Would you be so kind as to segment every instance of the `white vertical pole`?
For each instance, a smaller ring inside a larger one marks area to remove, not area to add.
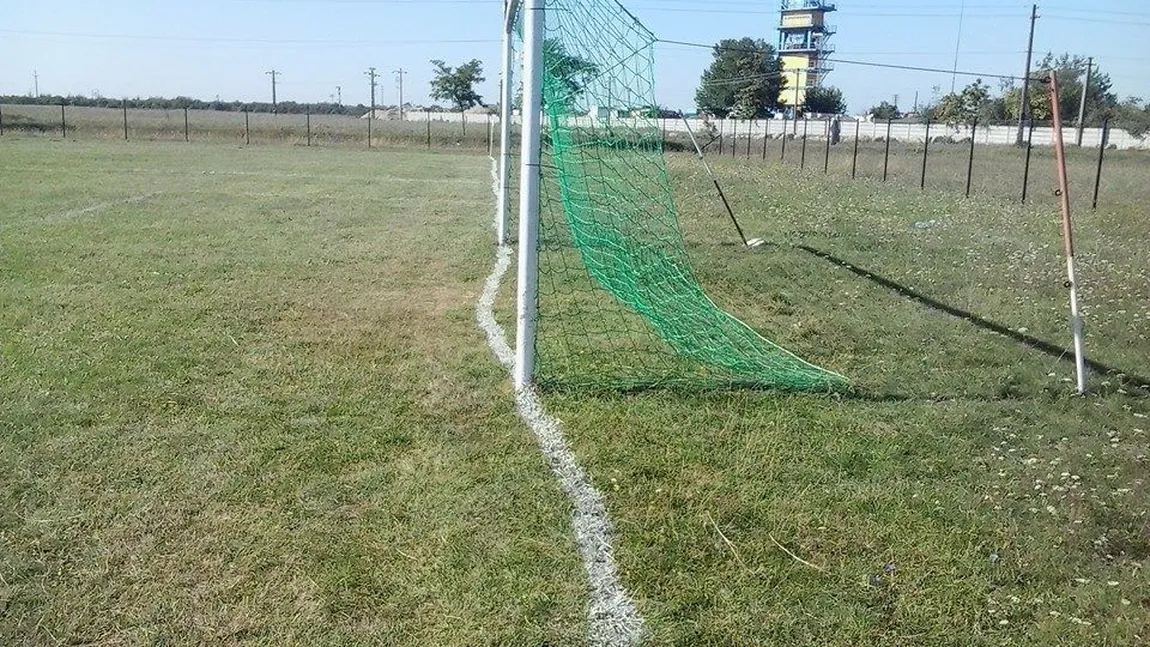
[[[523,40],[524,44],[522,149],[520,175],[519,236],[516,360],[514,374],[514,384],[517,391],[529,387],[533,381],[538,279],[538,231],[540,183],[540,165],[543,64],[544,0],[524,0]]]
[[[497,208],[498,212],[497,241],[499,245],[507,244],[509,203],[511,152],[511,134],[513,113],[512,104],[513,100],[512,45],[515,12],[517,8],[518,2],[506,2],[505,7],[504,27],[502,48],[500,125],[500,143],[499,178],[500,184]]]
[[[1070,294],[1071,325],[1074,344],[1077,384],[1077,393],[1086,394],[1086,370],[1084,352],[1084,326],[1079,307],[1078,298],[1076,270],[1074,256],[1074,243],[1062,124],[1061,109],[1057,99],[1061,96],[1057,76],[1052,69],[1049,73],[1049,93],[1051,100],[1053,145],[1055,149],[1056,167],[1059,188],[1058,193],[1062,215],[1064,245],[1067,265],[1067,282]]]

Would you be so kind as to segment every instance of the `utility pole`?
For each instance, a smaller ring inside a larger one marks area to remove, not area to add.
[[[403,79],[404,75],[409,73],[401,68],[393,72],[397,75],[398,93],[399,101],[398,105],[400,122],[404,120],[404,116]]]
[[[1084,116],[1086,104],[1086,100],[1091,76],[1093,59],[1090,56],[1088,63],[1083,84],[1082,84],[1080,104],[1076,127],[1076,145],[1081,148],[1082,144],[1084,123]]]
[[[918,110],[919,93],[916,89],[913,109],[913,111],[917,116]]]
[[[1038,17],[1037,10],[1037,4],[1033,4],[1030,22],[1030,27],[1025,72],[1022,84],[1020,114],[1018,124],[1016,139],[1016,145],[1020,146],[1024,143],[1023,130],[1024,124],[1029,114],[1029,92],[1031,65],[1032,59],[1035,24]]]
[[[370,104],[370,110],[368,114],[368,148],[370,149],[372,145],[372,123],[375,118],[375,103],[377,80],[377,73],[375,67],[370,67],[366,74],[370,81],[370,91],[371,95]]]
[[[34,69],[33,75],[34,77],[34,97],[39,98],[38,79],[38,71]]]
[[[272,99],[273,109],[273,114],[278,114],[278,107],[276,91],[276,83],[277,75],[282,74],[273,68],[272,70],[265,72],[267,74],[271,76]]]
[[[960,3],[960,11],[954,59],[952,71],[951,94],[955,93],[955,87],[957,71],[963,27],[965,11],[965,0]]]
[[[376,95],[377,79],[378,75],[376,71],[376,67],[369,67],[368,71],[364,74],[369,77],[371,98],[370,101],[370,118],[373,119],[374,117]]]

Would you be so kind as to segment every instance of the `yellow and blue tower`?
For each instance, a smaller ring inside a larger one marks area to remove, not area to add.
[[[785,107],[793,109],[796,104],[801,107],[805,100],[806,89],[820,86],[826,74],[830,72],[833,66],[826,58],[834,51],[828,41],[835,32],[834,26],[826,22],[825,15],[836,10],[835,4],[824,0],[781,0],[778,50],[782,59],[784,76],[787,82],[786,88],[780,97],[780,101]]]

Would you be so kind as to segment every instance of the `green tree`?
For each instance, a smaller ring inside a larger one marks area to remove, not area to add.
[[[1058,77],[1060,88],[1059,105],[1064,122],[1071,123],[1077,118],[1082,92],[1082,82],[1088,61],[1085,57],[1065,54],[1056,57],[1048,52],[1037,66],[1034,76],[1043,76],[1047,71],[1054,70]],[[1088,91],[1085,117],[1087,124],[1098,125],[1105,118],[1113,115],[1118,105],[1118,98],[1112,91],[1112,80],[1096,66],[1092,72]],[[1030,116],[1036,120],[1049,120],[1052,115],[1049,94],[1046,84],[1040,80],[1032,80],[1030,84],[1029,97]],[[1017,121],[1021,105],[1021,88],[1013,88],[1004,96],[1007,116]]]
[[[476,85],[487,80],[482,75],[482,62],[474,59],[454,69],[441,60],[431,60],[436,69],[431,84],[431,97],[437,99],[451,102],[457,111],[463,111],[482,103],[482,98],[475,90]]]
[[[847,107],[841,91],[834,87],[816,87],[810,88],[805,92],[804,109],[808,112],[820,114],[842,114],[846,112]]]
[[[704,72],[695,98],[699,111],[723,118],[733,116],[741,118],[755,118],[766,117],[778,107],[779,96],[785,84],[781,74],[782,64],[774,48],[764,40],[746,37],[741,39],[724,39],[714,46],[712,63]]]
[[[599,73],[599,67],[594,63],[568,53],[560,41],[553,39],[545,39],[543,43],[543,59],[545,63],[548,76],[556,81],[563,89],[562,95],[563,99],[570,103],[575,103],[595,76]]]
[[[1114,109],[1112,117],[1112,126],[1124,129],[1135,137],[1143,138],[1150,130],[1150,102],[1147,102],[1144,106],[1140,105],[1142,100],[1136,97],[1129,97]]]
[[[945,95],[934,109],[932,118],[950,125],[966,124],[971,122],[982,114],[984,107],[991,101],[989,88],[981,79],[977,79],[967,86],[961,92]]]
[[[900,114],[898,106],[886,101],[882,101],[881,103],[870,108],[869,112],[876,120],[889,120],[899,118]]]

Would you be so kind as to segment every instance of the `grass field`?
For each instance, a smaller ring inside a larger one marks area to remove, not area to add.
[[[277,144],[308,145],[308,116],[301,114],[248,113],[246,125],[244,113],[208,110],[189,110],[186,139],[198,143],[207,142],[245,144],[245,130],[250,144]],[[59,138],[66,128],[68,138],[78,140],[124,140],[124,114],[120,109],[66,106],[62,120],[60,107],[47,105],[1,105],[4,128],[13,133]],[[491,119],[485,115],[470,115],[468,124],[432,120],[429,128],[422,112],[406,121],[376,119],[372,123],[372,141],[375,146],[426,148],[456,148],[486,150],[489,142],[488,124]],[[126,113],[129,141],[185,141],[184,110],[130,109]],[[313,114],[310,118],[311,146],[368,147],[368,120],[345,115]]]
[[[22,137],[0,141],[0,273],[0,475],[0,644],[585,645],[587,584],[570,531],[569,505],[513,409],[510,388],[473,322],[475,300],[492,261],[489,161],[472,154],[106,142],[62,142]],[[762,253],[743,253],[697,162],[678,154],[670,162],[691,257],[710,296],[771,339],[851,378],[856,392],[843,396],[739,392],[545,393],[544,402],[564,423],[574,451],[608,501],[620,573],[650,628],[650,645],[1135,645],[1150,639],[1150,489],[1146,480],[1150,403],[1143,389],[1150,348],[1150,222],[1145,217],[1147,156],[1116,156],[1112,176],[1126,188],[1097,212],[1076,211],[1090,357],[1115,372],[1091,377],[1092,396],[1073,394],[1058,221],[1049,192],[1025,208],[991,194],[966,201],[953,191],[860,181],[785,166],[716,160],[716,168],[748,233],[770,241]],[[1036,181],[1049,186],[1049,165],[1036,163]],[[511,286],[505,286],[500,315],[507,322]]]

